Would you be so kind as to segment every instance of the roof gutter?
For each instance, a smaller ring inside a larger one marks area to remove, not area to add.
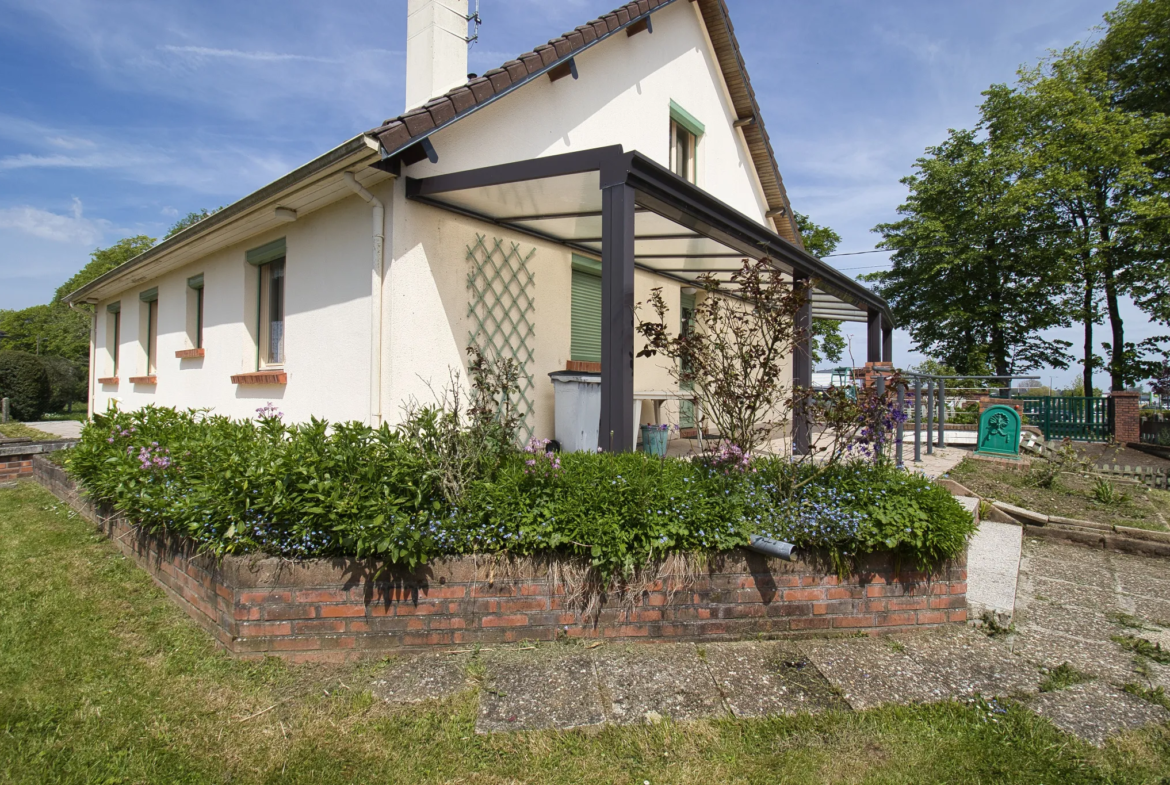
[[[325,170],[359,153],[372,153],[378,144],[362,133],[330,151],[206,218],[181,231],[81,287],[63,298],[66,303],[93,301],[91,294],[111,282],[166,255],[172,251],[194,240],[208,235],[291,188],[300,185]]]

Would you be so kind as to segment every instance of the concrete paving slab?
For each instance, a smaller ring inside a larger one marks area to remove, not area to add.
[[[1116,574],[1118,587],[1122,592],[1136,596],[1170,603],[1170,579],[1151,574],[1149,570],[1142,572],[1133,571],[1128,569],[1117,569]],[[1165,566],[1165,575],[1170,577],[1170,562],[1162,562]]]
[[[376,697],[390,703],[412,704],[434,699],[444,699],[475,686],[468,680],[467,671],[468,658],[464,656],[444,655],[421,655],[400,658],[388,665],[386,669],[371,682],[371,690]]]
[[[736,717],[756,717],[820,712],[828,708],[847,708],[847,704],[835,694],[833,687],[817,670],[810,660],[791,642],[745,642],[711,644],[698,647],[729,709]]]
[[[1017,585],[1023,537],[1021,527],[1017,525],[982,521],[968,544],[967,557],[967,601],[972,616],[977,617],[986,611],[1011,618],[1015,610]]]
[[[1130,600],[1132,607],[1131,613],[1141,619],[1162,626],[1170,626],[1170,602],[1129,595],[1122,595]]]
[[[1064,580],[1035,576],[1029,576],[1031,600],[1050,603],[1059,607],[1095,610],[1107,613],[1118,610],[1117,596],[1115,591],[1082,585]]]
[[[1042,676],[1038,667],[1019,656],[1012,654],[1006,645],[994,641],[981,632],[968,627],[956,627],[926,634],[906,636],[903,640],[906,651],[913,660],[945,686],[938,698],[947,698],[974,695],[1003,697],[1029,695],[1037,692]]]
[[[684,644],[640,647],[606,647],[595,652],[597,672],[603,694],[608,703],[608,719],[615,724],[626,725],[656,722],[668,717],[677,721],[724,714],[726,710],[720,693],[707,667],[693,646]]]
[[[488,733],[551,728],[566,729],[600,725],[605,719],[593,661],[586,653],[539,652],[527,657],[528,652],[503,652],[483,655],[485,672],[480,692],[480,704],[476,727],[476,733]]]
[[[1024,628],[1011,643],[1012,652],[1037,665],[1054,668],[1066,662],[1078,670],[1108,681],[1123,683],[1133,677],[1132,656],[1110,641],[1087,640],[1060,633],[1047,631],[1036,628]]]
[[[799,647],[822,674],[854,710],[863,710],[890,703],[908,703],[938,700],[947,687],[907,654],[905,644],[895,637],[879,638],[811,639],[799,641]]]
[[[1051,632],[1059,632],[1085,639],[1107,641],[1111,635],[1117,634],[1118,628],[1105,614],[1079,607],[1062,607],[1049,602],[1033,600],[1025,608],[1021,609],[1016,621],[1018,626],[1039,628]]]
[[[1124,692],[1106,683],[1096,681],[1075,685],[1064,690],[1041,694],[1029,702],[1028,706],[1039,715],[1048,718],[1057,728],[1101,747],[1108,737],[1123,731],[1142,727],[1148,724],[1170,721],[1170,711]]]
[[[1116,581],[1113,574],[1102,559],[1087,561],[1080,559],[1065,560],[1052,557],[1060,555],[1046,553],[1042,556],[1030,555],[1026,549],[1021,562],[1021,573],[1033,577],[1042,577],[1062,580],[1079,585],[1111,592],[1116,591]]]

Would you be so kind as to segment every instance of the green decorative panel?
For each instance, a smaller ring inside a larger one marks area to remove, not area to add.
[[[979,421],[977,453],[1018,459],[1021,428],[1022,423],[1020,414],[1013,407],[1002,405],[988,407],[980,416]]]
[[[487,242],[486,236],[476,235],[476,242],[467,248],[467,258],[471,268],[467,275],[469,298],[468,314],[471,321],[470,344],[476,346],[488,357],[514,358],[520,369],[518,408],[524,417],[521,431],[525,442],[533,436],[534,381],[531,367],[534,361],[535,331],[533,321],[535,280],[529,264],[535,253],[535,247],[523,254],[518,243],[506,243],[497,237]]]

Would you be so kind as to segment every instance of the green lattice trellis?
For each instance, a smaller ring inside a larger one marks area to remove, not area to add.
[[[529,315],[534,311],[534,275],[527,265],[535,253],[534,247],[525,256],[517,243],[508,243],[507,249],[503,240],[495,237],[489,246],[485,236],[477,235],[476,243],[468,247],[467,258],[472,267],[466,278],[469,297],[468,314],[472,321],[473,328],[470,333],[470,342],[487,355],[512,358],[518,363],[520,370],[518,409],[523,416],[521,430],[526,441],[533,436],[532,418],[534,391],[534,382],[529,368],[534,358],[535,329]]]

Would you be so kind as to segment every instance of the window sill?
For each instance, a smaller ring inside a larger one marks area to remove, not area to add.
[[[205,355],[205,349],[201,348],[195,348],[191,349],[179,350],[175,352],[175,357],[181,359],[186,359],[203,358]]]
[[[287,384],[287,373],[281,370],[269,370],[256,372],[233,375],[231,377],[231,383],[239,385],[282,385]]]
[[[101,377],[97,379],[97,383],[103,385],[117,385],[119,382],[119,378],[115,376],[113,377]]]
[[[147,375],[145,376],[138,376],[129,378],[130,383],[137,385],[157,385],[157,377],[154,375]]]

